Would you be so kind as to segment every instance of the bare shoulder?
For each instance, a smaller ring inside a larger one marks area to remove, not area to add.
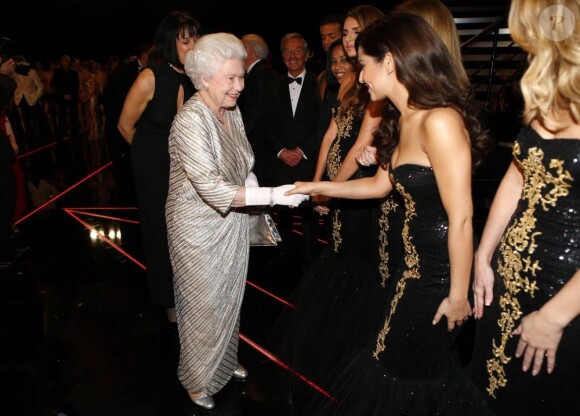
[[[423,130],[425,134],[425,138],[429,141],[435,140],[440,143],[443,141],[463,141],[469,138],[462,116],[454,109],[449,107],[441,107],[428,110],[423,120]]]
[[[132,88],[134,88],[139,91],[141,95],[145,97],[149,100],[151,99],[154,93],[155,85],[155,76],[152,70],[145,68],[138,76],[135,81]]]
[[[450,127],[458,126],[464,128],[464,122],[461,115],[454,109],[450,107],[439,107],[428,110],[423,120],[424,127],[429,130],[444,130]]]

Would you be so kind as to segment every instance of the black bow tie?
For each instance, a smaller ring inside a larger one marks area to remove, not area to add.
[[[302,77],[293,78],[293,77],[288,76],[288,84],[293,84],[291,83],[296,82],[301,85],[302,83]]]

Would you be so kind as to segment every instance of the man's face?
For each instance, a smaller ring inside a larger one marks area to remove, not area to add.
[[[308,53],[305,48],[304,41],[300,39],[287,39],[282,48],[282,55],[284,63],[287,68],[289,73],[297,75],[301,73],[304,70],[308,55]]]
[[[339,23],[328,23],[320,26],[320,34],[322,46],[325,52],[327,52],[332,42],[337,39],[341,37],[341,27]]]

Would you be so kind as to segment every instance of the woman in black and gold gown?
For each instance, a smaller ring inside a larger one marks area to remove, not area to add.
[[[331,241],[314,261],[294,291],[291,300],[301,311],[287,310],[283,312],[272,332],[271,341],[276,344],[276,352],[289,362],[294,369],[325,389],[333,380],[338,363],[353,351],[364,345],[377,330],[380,324],[380,312],[385,302],[385,291],[381,271],[386,275],[394,265],[387,261],[387,230],[380,227],[380,221],[389,221],[382,209],[383,205],[393,208],[394,202],[375,199],[358,201],[333,198],[330,202]],[[348,152],[357,139],[364,116],[366,101],[358,99],[356,84],[342,90],[332,110],[333,117],[325,137],[329,141],[328,150],[318,161],[326,167],[326,174],[331,180],[335,176]],[[339,39],[330,46],[329,54],[332,71],[340,82],[349,76],[355,76],[353,63],[346,54],[342,43]],[[292,379],[292,395],[297,408],[309,400],[319,398],[319,393],[297,379]],[[353,179],[375,175],[376,167],[362,167],[353,175]]]
[[[468,415],[489,414],[483,399],[462,373],[452,349],[463,322],[472,314],[468,296],[473,248],[471,185],[472,167],[477,165],[488,142],[475,116],[469,84],[462,81],[447,49],[433,29],[420,17],[402,12],[392,12],[360,33],[357,40],[359,61],[362,66],[359,80],[367,86],[372,100],[387,98],[380,127],[375,134],[379,165],[375,177],[343,182],[297,182],[293,192],[356,199],[377,198],[398,190],[404,201],[402,235],[404,250],[404,263],[391,278],[385,299],[386,311],[381,317],[383,325],[373,343],[360,349],[338,366],[342,368],[329,391],[337,401],[327,400],[314,403],[306,409],[306,414],[321,416],[424,415]]]
[[[529,66],[520,83],[525,103],[525,123],[514,144],[513,160],[496,193],[475,259],[475,314],[477,318],[475,349],[469,368],[470,374],[498,415],[580,415],[580,183],[580,93],[577,87],[580,83],[580,33],[569,20],[552,32],[545,32],[540,28],[539,15],[553,3],[546,0],[512,0],[509,18],[510,33],[516,43],[530,54]],[[578,1],[561,1],[560,17],[580,16],[580,7]]]

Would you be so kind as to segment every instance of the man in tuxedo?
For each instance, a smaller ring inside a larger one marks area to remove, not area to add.
[[[247,34],[242,37],[242,41],[247,52],[247,57],[244,63],[246,73],[245,78],[245,87],[243,92],[238,100],[238,105],[242,114],[246,134],[251,145],[255,156],[255,165],[253,170],[258,179],[259,183],[264,182],[264,156],[265,112],[268,92],[267,87],[270,82],[276,79],[276,74],[269,64],[266,60],[269,54],[268,45],[262,37],[256,34]]]
[[[290,184],[296,181],[310,181],[313,177],[320,145],[320,138],[317,134],[319,119],[319,105],[317,97],[317,74],[306,70],[306,62],[309,56],[309,45],[300,33],[290,33],[283,36],[280,44],[283,61],[288,73],[269,84],[269,96],[266,105],[268,110],[265,137],[267,170],[266,179],[271,186]],[[303,249],[305,265],[317,254],[317,219],[308,203],[291,210],[282,208],[278,209],[278,223],[283,239],[289,240],[293,225],[293,215],[302,215],[304,243]]]

